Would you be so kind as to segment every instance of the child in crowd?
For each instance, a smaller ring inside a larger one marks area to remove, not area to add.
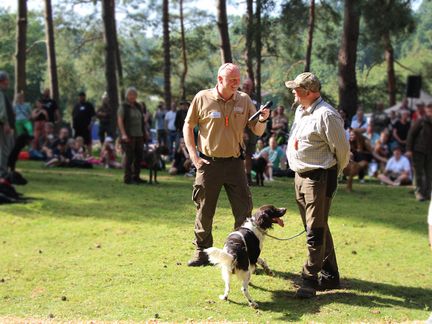
[[[115,148],[113,144],[113,140],[110,136],[106,137],[102,146],[100,154],[100,163],[106,168],[111,168],[120,169],[122,168],[122,164],[116,160],[116,152]]]
[[[52,156],[45,164],[45,166],[49,167],[58,166],[68,166],[71,160],[70,149],[69,151],[68,141],[63,139],[58,139],[56,142],[52,151]]]

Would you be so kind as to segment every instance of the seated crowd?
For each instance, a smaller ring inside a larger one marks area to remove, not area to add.
[[[391,186],[409,185],[415,182],[415,196],[418,201],[429,200],[431,195],[432,167],[432,103],[426,104],[419,102],[415,111],[410,111],[405,103],[400,109],[387,114],[383,109],[383,104],[378,104],[369,119],[364,116],[363,110],[359,109],[351,121],[346,121],[346,128],[351,148],[351,157],[350,162],[343,173],[347,180],[347,190],[352,191],[353,177],[358,176],[360,182],[364,182],[364,175],[376,177],[384,184]]]
[[[410,111],[406,102],[399,110],[385,113],[383,104],[378,104],[368,119],[360,107],[352,120],[347,120],[345,112],[340,112],[345,121],[346,135],[351,147],[351,159],[349,165],[343,171],[348,191],[352,190],[354,176],[362,183],[366,175],[377,178],[384,184],[391,186],[407,185],[415,182],[416,188],[415,193],[418,201],[430,199],[431,189],[432,102],[427,105],[419,102],[415,111]],[[49,95],[49,91],[45,90],[32,109],[26,101],[23,94],[17,94],[14,104],[16,116],[16,131],[19,145],[10,164],[14,169],[19,150],[29,144],[28,158],[44,161],[46,166],[61,166],[90,168],[96,164],[108,168],[123,168],[125,164],[125,147],[120,135],[114,143],[115,134],[110,131],[110,118],[111,114],[106,94],[102,95],[101,105],[95,110],[92,104],[87,101],[84,92],[78,93],[78,100],[72,112],[72,127],[66,124],[61,124],[57,105]],[[141,161],[142,167],[146,164],[144,156],[156,146],[165,146],[167,150],[167,157],[159,162],[162,169],[166,162],[172,162],[169,171],[169,175],[184,174],[193,177],[195,171],[184,142],[182,130],[189,103],[183,100],[166,110],[162,102],[153,116],[147,109],[144,103],[133,102],[140,109],[143,120],[143,157]],[[272,113],[263,137],[252,139],[249,132],[245,132],[245,142],[251,144],[256,149],[251,151],[246,148],[246,170],[250,185],[271,181],[276,177],[293,175],[287,163],[285,152],[289,131],[289,123],[283,106],[278,106]],[[91,126],[97,117],[99,121],[99,131],[100,149],[98,155],[94,156],[92,150]],[[158,138],[152,139],[152,123]],[[248,170],[248,158],[251,170]],[[251,179],[256,175],[256,182]],[[21,156],[26,156],[24,151]]]

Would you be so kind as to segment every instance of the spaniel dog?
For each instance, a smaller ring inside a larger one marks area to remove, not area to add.
[[[257,264],[261,265],[268,274],[273,274],[263,259],[259,258],[262,248],[265,234],[275,223],[283,227],[284,224],[281,218],[286,212],[286,208],[277,208],[271,205],[266,205],[259,208],[252,217],[247,219],[239,229],[229,234],[223,249],[212,247],[205,250],[211,263],[220,266],[225,286],[224,294],[219,296],[220,299],[227,300],[230,287],[231,274],[236,274],[238,278],[242,281],[242,286],[241,290],[248,301],[249,305],[255,309],[259,306],[251,297],[248,291],[248,285],[250,281],[251,275],[255,270]]]

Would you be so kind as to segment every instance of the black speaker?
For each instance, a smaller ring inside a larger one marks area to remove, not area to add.
[[[406,93],[406,97],[411,98],[418,98],[420,97],[420,93],[422,80],[421,76],[416,76],[412,75],[407,77],[407,84]]]

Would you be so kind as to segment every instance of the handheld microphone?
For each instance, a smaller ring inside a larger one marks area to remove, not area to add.
[[[273,103],[272,101],[269,101],[267,102],[263,105],[261,106],[259,110],[250,117],[248,121],[252,121],[256,119],[261,114],[263,109],[270,108],[272,107]]]

